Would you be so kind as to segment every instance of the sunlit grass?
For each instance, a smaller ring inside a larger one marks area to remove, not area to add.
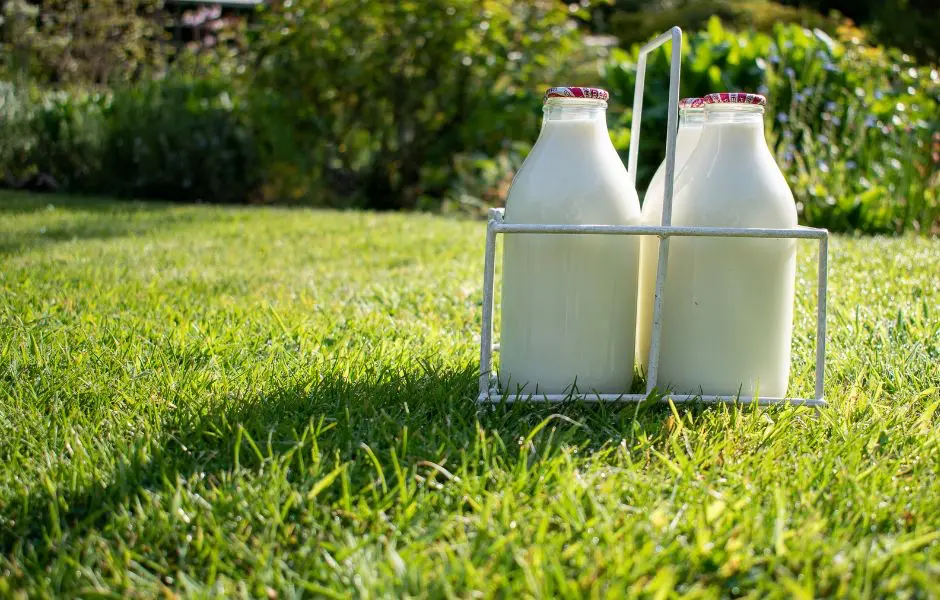
[[[834,239],[831,248],[827,409],[724,407],[547,406],[476,407],[475,403],[484,224],[429,216],[133,204],[4,194],[0,204],[0,596],[155,593],[267,596],[537,595],[541,596],[622,595],[778,597],[940,595],[940,242],[923,239]],[[814,256],[811,244],[802,250],[792,393],[811,394]]]

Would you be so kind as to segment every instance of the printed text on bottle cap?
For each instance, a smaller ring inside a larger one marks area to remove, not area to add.
[[[607,101],[609,97],[609,93],[605,90],[599,88],[583,87],[552,87],[545,92],[545,99],[560,97],[561,98],[573,98],[594,99]]]
[[[738,103],[742,103],[762,106],[766,105],[766,99],[763,95],[741,92],[724,92],[720,93],[714,93],[706,95],[703,99],[706,104]]]

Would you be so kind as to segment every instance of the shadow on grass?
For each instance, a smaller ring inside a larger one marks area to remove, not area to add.
[[[5,526],[0,528],[0,552],[9,553],[19,548],[43,562],[56,551],[49,533],[60,530],[73,539],[102,528],[115,512],[146,491],[158,492],[198,474],[213,486],[218,474],[236,469],[236,455],[241,455],[237,468],[258,471],[263,465],[296,447],[304,433],[317,429],[315,442],[320,455],[348,462],[352,490],[363,489],[375,476],[374,466],[362,453],[365,444],[386,471],[386,478],[393,482],[392,457],[407,429],[408,450],[395,458],[406,468],[425,460],[455,465],[481,441],[481,431],[490,436],[488,452],[506,465],[515,462],[521,450],[518,440],[532,436],[541,453],[575,445],[583,455],[618,444],[622,438],[645,434],[653,437],[662,431],[670,408],[660,405],[573,403],[564,405],[530,404],[477,405],[475,401],[477,381],[475,365],[459,370],[434,369],[426,364],[412,373],[380,373],[366,381],[352,381],[334,373],[294,382],[257,398],[211,402],[200,408],[173,410],[157,435],[135,447],[130,442],[121,451],[124,463],[113,469],[110,480],[53,493],[39,485],[28,497],[0,511]],[[320,494],[318,502],[334,501],[335,488]],[[246,445],[249,438],[262,453],[260,458]],[[548,420],[552,425],[536,436]]]

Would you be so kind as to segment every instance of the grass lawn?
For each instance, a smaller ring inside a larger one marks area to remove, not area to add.
[[[489,596],[810,597],[940,596],[940,240],[833,238],[830,271],[828,409],[606,405],[477,407],[471,400],[476,391],[484,224],[430,216],[121,203],[0,193],[0,596],[196,594],[264,597]],[[814,247],[802,249],[791,394],[812,394]]]

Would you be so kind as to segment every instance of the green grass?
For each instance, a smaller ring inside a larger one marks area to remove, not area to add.
[[[831,244],[828,409],[595,405],[478,407],[475,403],[484,224],[429,216],[118,203],[3,193],[0,207],[0,596],[102,595],[387,596],[607,596],[690,597],[937,596],[940,590],[940,242],[926,239],[835,238]],[[814,254],[802,250],[792,393],[811,394]]]

